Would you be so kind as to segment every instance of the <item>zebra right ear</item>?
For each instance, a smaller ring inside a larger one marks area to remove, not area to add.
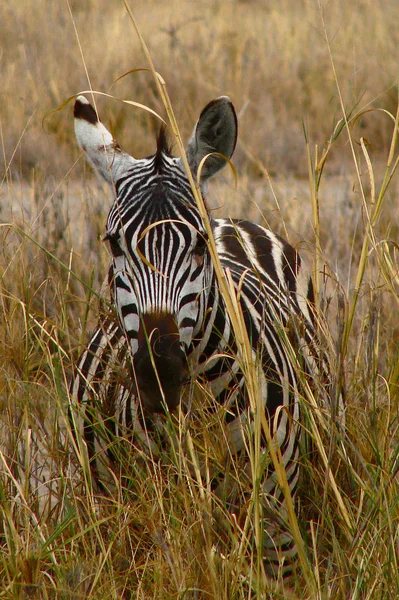
[[[187,147],[186,151],[189,164],[192,171],[195,176],[202,159],[210,153],[217,153],[221,154],[227,158],[231,157],[235,149],[237,137],[237,116],[233,105],[230,99],[226,96],[222,96],[210,102],[205,108],[204,108],[196,125]],[[202,180],[205,181],[216,173],[225,166],[226,162],[222,157],[210,155],[206,160],[202,168]]]
[[[74,125],[76,138],[79,146],[85,153],[88,161],[92,166],[96,172],[100,174],[106,181],[112,185],[118,180],[135,161],[135,159],[122,151],[110,133],[99,120],[95,110],[84,96],[80,96],[75,100],[74,111]]]

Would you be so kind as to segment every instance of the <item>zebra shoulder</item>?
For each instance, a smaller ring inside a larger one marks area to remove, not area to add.
[[[313,286],[309,272],[296,249],[280,236],[262,226],[249,221],[238,219],[214,219],[214,232],[216,244],[221,258],[225,259],[226,265],[238,265],[243,269],[251,269],[273,281],[281,288],[289,291],[307,302],[314,303]]]

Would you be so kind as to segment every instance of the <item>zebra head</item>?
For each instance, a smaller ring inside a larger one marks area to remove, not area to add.
[[[178,404],[183,381],[187,379],[187,364],[186,357],[191,345],[203,326],[209,305],[209,297],[214,278],[213,266],[208,252],[204,224],[197,208],[182,160],[171,156],[163,128],[158,138],[156,153],[148,158],[136,159],[122,151],[111,135],[99,120],[94,109],[84,97],[79,96],[75,104],[75,131],[78,143],[94,168],[112,187],[115,193],[115,200],[108,216],[106,236],[113,256],[110,284],[120,323],[130,345],[136,381],[136,391],[140,396],[142,404],[148,412],[163,412],[166,404],[171,411]],[[202,159],[210,154],[201,168],[201,186],[204,192],[207,180],[222,168],[226,161],[221,155],[230,158],[235,148],[237,133],[237,120],[234,108],[229,98],[222,96],[212,101],[203,110],[185,150],[194,179]]]

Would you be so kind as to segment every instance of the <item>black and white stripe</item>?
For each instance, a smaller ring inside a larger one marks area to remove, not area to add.
[[[100,485],[107,487],[107,469],[122,466],[115,455],[113,442],[120,437],[128,441],[128,452],[138,445],[156,452],[153,431],[162,429],[162,412],[175,409],[187,382],[198,381],[211,392],[217,404],[225,409],[225,428],[229,453],[246,464],[247,432],[253,430],[253,416],[248,399],[235,336],[218,284],[208,249],[205,228],[196,205],[182,161],[171,156],[161,131],[156,155],[139,161],[122,152],[85,98],[79,96],[75,105],[75,128],[78,141],[94,168],[111,184],[117,196],[108,216],[106,236],[113,256],[109,282],[116,319],[104,317],[78,362],[71,390],[75,425],[86,442],[94,476]],[[279,444],[291,489],[295,493],[299,472],[300,409],[303,392],[298,371],[299,365],[308,378],[323,382],[323,402],[328,406],[329,365],[317,339],[312,284],[296,251],[283,239],[263,227],[243,220],[214,219],[211,224],[222,268],[229,271],[236,287],[252,349],[253,360],[261,360],[262,370],[260,378],[261,399],[274,437]],[[207,158],[203,166],[201,185],[204,193],[207,179],[225,166],[220,154],[230,158],[236,144],[237,122],[233,106],[228,98],[220,97],[204,107],[186,151],[194,177],[201,160],[211,152],[220,153]],[[265,500],[274,511],[272,522],[265,521],[265,549],[269,563],[277,568],[281,557],[292,560],[296,552],[291,536],[281,524],[285,518],[284,499],[270,464],[262,483]],[[222,473],[215,476],[215,489],[224,485]],[[264,453],[268,447],[263,439]]]

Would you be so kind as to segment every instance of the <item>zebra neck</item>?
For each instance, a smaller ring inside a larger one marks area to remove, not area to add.
[[[215,355],[225,352],[227,349],[231,350],[232,338],[232,332],[230,319],[225,304],[223,300],[215,276],[208,298],[208,304],[204,312],[204,318],[202,326],[197,336],[193,341],[188,357],[190,364],[194,366],[197,374],[202,372],[207,369],[206,363]]]

